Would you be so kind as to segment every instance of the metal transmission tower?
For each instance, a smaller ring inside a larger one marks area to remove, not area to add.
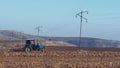
[[[38,32],[37,35],[38,37],[41,30],[42,26],[39,26],[35,28]]]
[[[37,34],[38,38],[40,35],[40,31],[43,31],[41,30],[42,26],[39,26],[35,28],[38,32]],[[38,44],[38,40],[37,38],[37,42]]]
[[[79,15],[80,19],[80,36],[79,47],[80,47],[82,39],[82,25],[83,19],[86,20],[87,23],[87,18],[83,17],[83,13],[87,13],[88,15],[88,11],[82,11],[76,14],[76,19]]]
[[[22,37],[23,31],[20,31],[22,32],[18,32],[20,33],[21,45],[23,45],[23,35]],[[22,49],[22,46],[21,47]]]

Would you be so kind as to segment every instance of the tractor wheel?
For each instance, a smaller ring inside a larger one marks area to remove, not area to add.
[[[32,51],[31,47],[26,47],[25,50],[25,52],[31,52]]]

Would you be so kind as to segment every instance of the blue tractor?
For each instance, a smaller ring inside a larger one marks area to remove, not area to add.
[[[36,45],[35,40],[26,40],[25,48],[25,52],[31,52],[33,50],[42,51],[43,53],[43,47],[42,43],[38,44],[38,42]]]

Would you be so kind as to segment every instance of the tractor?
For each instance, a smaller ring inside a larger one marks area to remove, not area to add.
[[[25,49],[24,48],[25,52],[31,52],[33,50],[42,51],[43,53],[43,47],[42,43],[38,44],[38,42],[36,45],[35,40],[26,40]]]

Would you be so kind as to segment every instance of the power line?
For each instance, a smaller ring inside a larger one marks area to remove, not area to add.
[[[80,47],[82,39],[82,25],[83,19],[87,21],[86,22],[88,21],[87,18],[83,17],[83,13],[87,13],[88,15],[88,11],[82,11],[76,14],[76,19],[79,15],[80,19],[80,34],[79,47]]]

